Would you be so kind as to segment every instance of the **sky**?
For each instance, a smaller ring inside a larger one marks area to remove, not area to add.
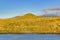
[[[28,13],[32,13],[36,15],[41,15],[43,11],[43,9],[55,7],[59,7],[60,5],[60,0],[0,0],[0,18],[8,18],[16,16],[20,16],[25,14]]]

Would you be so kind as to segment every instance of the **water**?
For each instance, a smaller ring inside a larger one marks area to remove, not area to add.
[[[0,34],[0,40],[60,40],[60,34]]]

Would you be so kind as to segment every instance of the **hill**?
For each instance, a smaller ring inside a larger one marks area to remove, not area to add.
[[[17,16],[12,18],[4,19],[0,19],[0,33],[60,33],[60,17],[47,17],[37,16],[33,14],[29,13],[27,14],[26,14],[22,16]]]

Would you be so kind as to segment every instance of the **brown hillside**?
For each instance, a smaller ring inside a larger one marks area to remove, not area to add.
[[[13,17],[13,18],[4,19],[0,20],[0,33],[60,33],[60,17],[42,17],[34,15],[29,13],[30,14],[26,14],[22,16]]]

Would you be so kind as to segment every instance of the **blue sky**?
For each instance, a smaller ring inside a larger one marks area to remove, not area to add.
[[[60,0],[0,0],[0,18],[7,18],[16,16],[21,15],[23,15],[27,13],[33,13],[37,15],[41,15],[42,14],[42,10],[48,8],[55,7],[59,7],[60,5]]]

